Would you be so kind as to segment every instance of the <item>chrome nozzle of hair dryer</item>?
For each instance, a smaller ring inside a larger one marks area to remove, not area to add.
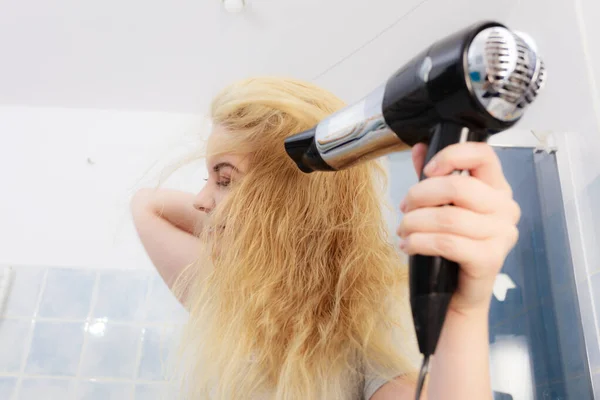
[[[285,142],[286,152],[303,172],[340,170],[364,161],[423,142],[428,143],[429,148],[425,163],[446,146],[463,141],[485,141],[490,135],[510,128],[520,119],[525,109],[535,98],[545,82],[546,74],[543,63],[536,53],[535,46],[528,37],[522,37],[496,22],[485,22],[468,27],[433,44],[402,67],[381,86],[358,102],[345,108],[325,119],[312,129],[290,137]],[[442,258],[416,255],[410,258],[410,284],[411,306],[420,350],[426,356],[434,353],[450,300],[458,284],[458,264]]]

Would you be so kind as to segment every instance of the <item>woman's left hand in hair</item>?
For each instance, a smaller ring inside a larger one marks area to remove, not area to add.
[[[426,166],[424,172],[427,178],[411,188],[400,206],[404,216],[397,232],[401,238],[401,249],[409,255],[418,254],[444,257],[460,264],[459,285],[450,306],[456,312],[462,313],[489,308],[494,282],[508,254],[518,239],[517,223],[520,217],[520,208],[513,199],[511,187],[506,180],[498,157],[489,144],[472,142],[452,145],[437,153]],[[413,147],[412,153],[415,170],[420,174],[427,149],[426,145],[420,144]],[[471,175],[451,174],[456,170],[469,170]],[[449,204],[454,206],[440,207]]]

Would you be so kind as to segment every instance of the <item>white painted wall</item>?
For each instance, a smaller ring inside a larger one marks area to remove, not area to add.
[[[493,140],[502,144],[523,144],[531,139],[520,136],[519,131],[533,130],[554,132],[564,157],[563,170],[568,173],[570,188],[565,194],[569,221],[578,223],[571,230],[578,243],[578,253],[583,255],[577,272],[584,276],[600,270],[600,206],[600,143],[600,47],[597,42],[600,37],[600,3],[596,0],[508,0],[500,2],[489,0],[458,0],[452,1],[430,0],[424,2],[401,20],[317,79],[320,84],[352,101],[357,99],[379,84],[425,46],[443,36],[479,20],[491,19],[503,22],[511,28],[529,33],[535,40],[547,66],[548,78],[546,88],[513,131],[501,134]],[[360,80],[351,78],[360,75]]]
[[[0,107],[0,134],[3,140],[0,150],[0,175],[2,186],[0,201],[0,263],[147,268],[149,264],[133,233],[127,209],[128,198],[148,167],[157,159],[168,160],[186,148],[193,148],[195,135],[202,130],[202,118],[188,114],[108,111],[102,110],[15,107]],[[409,11],[401,21],[374,37],[317,78],[317,82],[350,101],[357,99],[382,81],[413,54],[432,41],[477,20],[493,17],[529,33],[536,39],[548,65],[549,77],[547,89],[517,128],[572,132],[561,139],[571,152],[574,194],[584,193],[590,183],[600,176],[600,78],[600,47],[593,44],[600,35],[600,8],[595,0],[553,0],[551,9],[544,0],[507,0],[505,7],[499,7],[496,1],[457,0],[453,2],[430,0]],[[582,240],[589,249],[600,237],[593,226],[600,226],[600,213],[590,206],[594,199],[587,198],[574,200],[582,217]],[[201,186],[200,167],[195,174],[189,172],[173,183],[196,191]],[[587,255],[586,268],[600,268],[600,256],[592,250]],[[505,144],[523,141],[515,132],[496,138]],[[95,160],[95,165],[87,165],[88,156]]]
[[[0,181],[2,185],[0,203],[0,264],[91,267],[146,268],[151,265],[138,242],[129,216],[128,201],[135,188],[155,184],[161,170],[200,145],[200,134],[206,130],[206,123],[199,116],[180,114],[18,107],[0,107],[0,129],[3,144],[0,148]],[[201,163],[191,165],[173,176],[165,185],[188,190],[200,190],[204,169]],[[89,165],[88,158],[95,164]]]

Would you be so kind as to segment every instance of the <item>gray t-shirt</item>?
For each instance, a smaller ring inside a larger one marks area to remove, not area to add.
[[[348,389],[344,396],[344,398],[339,400],[370,400],[376,391],[388,382],[385,378],[381,377],[376,374],[365,365],[362,373],[359,379],[354,379],[350,378],[348,385]],[[398,374],[392,374],[399,376],[403,373],[399,372]]]
[[[366,378],[364,382],[363,388],[362,399],[369,400],[378,389],[388,382],[385,379],[376,377],[371,378]]]
[[[388,382],[384,379],[380,378],[365,378],[365,379],[357,381],[348,385],[348,389],[343,399],[334,399],[337,400],[370,400],[374,393],[385,384]],[[261,394],[253,396],[252,400],[273,400],[273,395]],[[329,400],[335,400],[333,399],[326,399]]]
[[[374,393],[380,388],[387,383],[386,379],[377,376],[373,374],[364,373],[361,379],[354,379],[350,378],[348,382],[347,390],[342,399],[326,399],[329,400],[370,400]],[[272,394],[263,393],[259,395],[253,396],[252,400],[273,400]]]

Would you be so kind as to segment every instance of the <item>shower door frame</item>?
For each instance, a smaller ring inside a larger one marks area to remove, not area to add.
[[[590,374],[589,379],[592,384],[595,398],[600,398],[600,387],[594,386],[593,371],[600,366],[600,356],[599,325],[597,319],[590,277],[590,259],[584,236],[586,232],[582,221],[587,219],[591,220],[589,199],[581,196],[576,185],[576,177],[581,173],[579,165],[574,162],[578,151],[569,137],[574,137],[566,133],[543,132],[540,136],[544,138],[543,144],[531,130],[510,130],[505,134],[493,135],[489,142],[493,147],[508,148],[526,148],[531,149],[533,153],[546,152],[555,156],[564,214],[576,289],[577,301],[579,308],[587,358]],[[585,318],[584,314],[591,315],[592,318]]]

